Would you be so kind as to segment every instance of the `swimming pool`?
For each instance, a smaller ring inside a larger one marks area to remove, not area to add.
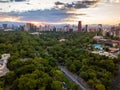
[[[94,48],[96,49],[103,50],[102,45],[103,44],[94,44]]]

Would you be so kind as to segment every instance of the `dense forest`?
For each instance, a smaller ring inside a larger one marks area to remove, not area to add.
[[[88,47],[92,48],[92,44],[94,43],[92,39],[94,37],[95,33],[81,33],[73,32],[75,33],[55,32],[40,32],[43,34],[36,35],[32,35],[28,32],[14,31],[16,32],[2,32],[1,30],[0,35],[0,53],[1,55],[5,53],[10,53],[11,56],[8,61],[7,67],[9,68],[10,72],[9,72],[4,76],[0,78],[0,90],[64,90],[63,83],[64,81],[67,85],[67,86],[73,90],[77,90],[78,88],[79,87],[72,82],[65,78],[65,77],[58,67],[57,68],[57,63],[58,63],[65,66],[72,72],[76,74],[81,77],[88,83],[90,90],[110,90],[112,89],[112,85],[111,85],[114,79],[114,78],[118,71],[118,66],[115,64],[119,62],[120,58],[116,59],[111,59],[107,57],[103,56],[100,56],[96,54],[91,54],[89,50],[88,51]],[[65,41],[60,42],[61,39],[65,39]]]

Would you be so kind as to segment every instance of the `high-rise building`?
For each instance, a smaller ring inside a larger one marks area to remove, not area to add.
[[[5,29],[7,29],[7,24],[2,24],[2,27]]]
[[[120,27],[118,26],[115,26],[111,27],[111,33],[110,34],[111,36],[120,38]]]
[[[80,20],[78,23],[78,32],[82,32],[82,22]]]
[[[87,25],[85,25],[85,32],[91,32],[89,30],[89,26]]]
[[[27,23],[24,28],[25,31],[36,31],[36,26],[34,24],[28,23]]]
[[[120,39],[120,28],[118,27],[116,27],[116,37],[119,37]]]
[[[56,32],[56,27],[55,28],[54,26],[53,31]]]
[[[29,23],[27,23],[24,28],[25,31],[30,31],[31,24]]]
[[[102,32],[102,28],[103,30],[102,25],[102,24],[98,24],[98,32]]]

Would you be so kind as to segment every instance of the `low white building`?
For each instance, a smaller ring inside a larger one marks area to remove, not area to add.
[[[10,58],[10,54],[2,54],[1,57],[1,59],[6,60],[9,58]]]
[[[10,58],[10,54],[3,54],[2,56],[1,54],[0,65],[0,77],[3,76],[9,71],[6,66],[8,58]]]
[[[60,39],[59,42],[63,42],[67,40],[65,39]]]
[[[38,35],[43,34],[38,32],[34,32],[29,34],[34,35]]]

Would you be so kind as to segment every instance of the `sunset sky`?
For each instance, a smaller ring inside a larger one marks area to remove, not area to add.
[[[24,23],[28,22],[32,22],[36,24],[73,24],[77,24],[78,21],[82,21],[84,25],[85,24],[116,24],[120,23],[120,0],[0,0],[0,21],[2,22],[6,21],[15,22],[24,22]]]

